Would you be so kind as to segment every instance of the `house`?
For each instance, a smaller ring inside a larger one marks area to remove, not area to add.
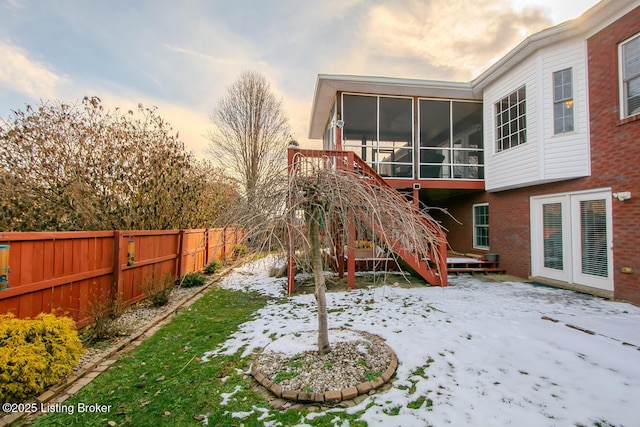
[[[432,208],[429,213],[447,227],[449,247],[463,253],[499,253],[500,266],[515,276],[583,290],[640,304],[640,170],[640,8],[639,0],[603,0],[578,18],[531,35],[471,82],[447,82],[396,78],[341,75],[318,75],[308,136],[323,140],[324,150],[353,151],[396,189]]]

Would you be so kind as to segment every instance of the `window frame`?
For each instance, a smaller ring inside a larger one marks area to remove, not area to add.
[[[495,133],[495,152],[499,153],[526,143],[528,139],[527,134],[527,110],[526,101],[527,97],[526,90],[526,83],[494,103]],[[522,90],[523,96],[521,100],[519,96]],[[512,124],[515,126],[513,131],[510,129]],[[515,113],[515,117],[512,117],[512,113]]]
[[[412,96],[397,96],[368,93],[342,92],[340,95],[340,105],[343,119],[345,120],[345,127],[342,134],[342,149],[346,151],[353,151],[361,157],[362,157],[357,149],[370,149],[371,158],[363,158],[364,161],[386,179],[404,179],[409,180],[415,178],[415,158],[416,154],[415,143],[415,107]],[[395,146],[396,141],[389,141],[381,140],[380,124],[381,114],[381,99],[402,100],[410,100],[411,108],[410,114],[411,130],[410,142],[408,140],[408,146]],[[345,136],[348,134],[349,117],[345,113],[345,96],[374,98],[376,106],[376,115],[375,120],[376,124],[375,135],[375,139],[367,140],[366,143],[355,144]],[[386,160],[381,154],[395,149],[409,153],[409,161],[396,161],[391,155],[391,160]],[[408,167],[410,172],[409,176],[395,175],[395,169],[402,167]],[[385,169],[394,171],[392,174],[385,173]]]
[[[474,249],[489,250],[490,248],[490,236],[489,232],[490,228],[489,211],[489,203],[478,203],[472,205],[472,211],[473,233],[473,242],[472,246]],[[486,224],[478,224],[476,220],[476,210],[482,207],[486,207],[486,216],[487,220]],[[486,235],[487,245],[479,244],[478,239],[479,235],[478,232],[478,228],[482,228],[486,229]]]
[[[560,135],[573,132],[575,131],[575,118],[573,82],[573,68],[569,67],[552,73],[553,106],[553,135]],[[559,118],[556,114],[556,107],[560,105],[562,106],[562,111],[570,110],[571,124],[571,128],[567,129],[567,119],[570,115],[566,114],[562,115],[562,129],[557,129],[556,124]],[[564,72],[568,72],[570,77],[569,84],[569,96],[565,96],[565,89],[567,85],[564,79]],[[556,75],[560,75],[562,82],[559,88],[556,84]],[[562,92],[562,96],[560,98],[556,98],[558,88]]]
[[[483,117],[483,101],[475,101],[447,98],[419,97],[417,101],[418,108],[417,117],[416,145],[417,149],[416,155],[418,164],[418,179],[465,180],[484,180],[485,176]],[[427,128],[423,119],[423,112],[429,110],[431,101],[442,105],[447,104],[448,114],[448,137],[445,145],[423,145],[422,135],[424,128]],[[461,121],[456,113],[456,107],[474,105],[479,109],[480,118],[474,131],[462,132],[456,128]],[[431,166],[442,167],[438,176],[432,176],[422,168]],[[470,135],[478,133],[480,140],[477,146],[469,145]],[[437,158],[428,159],[432,152]],[[441,160],[437,159],[438,154],[445,157]]]
[[[625,54],[624,56],[625,45],[635,42],[636,43],[640,43],[640,32],[623,41],[618,45],[619,85],[620,119],[624,119],[630,117],[635,116],[640,114],[640,106],[632,113],[628,111],[629,107],[629,98],[627,92],[627,81],[640,80],[640,67],[638,72],[632,76],[626,76],[625,71]]]

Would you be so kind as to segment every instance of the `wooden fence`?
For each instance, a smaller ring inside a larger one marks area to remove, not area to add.
[[[146,280],[160,281],[164,275],[171,274],[178,277],[191,272],[201,271],[212,260],[224,261],[233,254],[234,247],[243,242],[244,234],[241,230],[230,228],[218,229],[203,229],[147,231],[49,232],[0,232],[0,244],[9,250],[9,261],[8,288],[0,291],[0,314],[11,312],[20,318],[33,317],[42,312],[48,313],[59,310],[73,317],[80,328],[92,320],[92,308],[96,302],[104,303],[117,297],[127,306],[146,298],[139,286]]]

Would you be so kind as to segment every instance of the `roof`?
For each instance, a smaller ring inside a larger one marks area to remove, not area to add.
[[[477,77],[470,82],[475,91],[481,91],[490,83],[496,80],[513,67],[527,58],[537,50],[574,37],[581,37],[585,39],[601,29],[600,27],[612,21],[622,14],[627,13],[630,9],[640,6],[640,0],[602,0],[586,11],[579,17],[543,30],[528,37]]]
[[[336,93],[341,92],[378,94],[382,95],[436,97],[462,99],[482,99],[474,95],[469,82],[465,83],[412,79],[405,79],[386,77],[320,74],[317,79],[310,122],[309,138],[314,139],[322,138],[325,130],[326,124],[334,104]]]
[[[502,76],[506,72],[538,50],[563,40],[578,36],[586,38],[600,30],[602,26],[634,8],[640,6],[640,0],[602,0],[577,18],[543,30],[528,37],[508,53],[470,82],[453,82],[385,77],[319,74],[316,85],[311,114],[309,133],[310,139],[321,139],[323,135],[337,92],[341,91],[348,92],[378,94],[383,95],[432,97],[456,99],[473,99],[482,100],[482,91],[489,84]]]

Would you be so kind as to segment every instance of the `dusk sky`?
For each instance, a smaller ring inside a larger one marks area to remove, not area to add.
[[[87,95],[100,97],[107,108],[135,109],[138,104],[158,107],[157,113],[170,123],[185,143],[196,155],[204,157],[208,145],[207,132],[212,126],[209,118],[226,89],[245,70],[256,70],[267,78],[274,93],[283,100],[296,139],[305,147],[319,146],[307,138],[311,104],[318,74],[346,74],[456,81],[469,81],[529,35],[540,30],[577,17],[598,0],[330,0],[316,1],[282,0],[265,1],[251,0],[222,1],[218,0],[151,1],[133,0],[86,1],[0,0],[0,118],[9,119],[13,110],[24,110],[26,104],[37,105],[40,101],[57,100],[73,103]]]

